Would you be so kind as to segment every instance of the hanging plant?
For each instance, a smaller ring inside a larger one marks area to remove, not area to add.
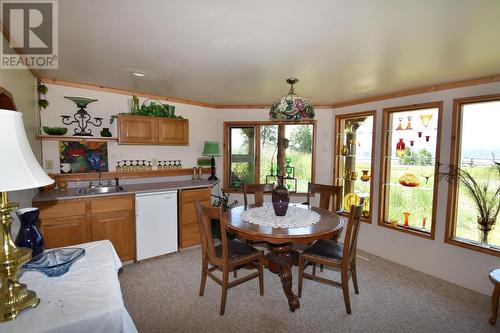
[[[39,83],[37,86],[37,90],[39,94],[38,104],[40,108],[45,109],[49,106],[49,103],[45,96],[48,91],[48,87],[42,83]]]
[[[40,107],[44,109],[48,107],[49,103],[46,99],[39,99],[38,104]]]

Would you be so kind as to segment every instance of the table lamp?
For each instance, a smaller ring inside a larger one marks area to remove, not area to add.
[[[219,142],[215,141],[205,141],[202,156],[211,156],[211,176],[207,179],[210,180],[219,180],[216,176],[216,169],[214,156],[220,156],[220,146]]]
[[[26,285],[17,281],[17,275],[23,265],[31,259],[32,249],[16,247],[11,237],[10,230],[12,221],[11,212],[18,208],[18,204],[8,202],[7,192],[42,187],[54,182],[43,170],[34,156],[27,139],[22,119],[22,113],[15,111],[0,109],[0,142],[2,142],[2,161],[0,165],[0,188],[1,196],[0,211],[2,246],[0,250],[0,276],[1,280],[0,297],[0,322],[15,319],[19,312],[29,307],[36,307],[40,301],[35,292],[28,290]]]

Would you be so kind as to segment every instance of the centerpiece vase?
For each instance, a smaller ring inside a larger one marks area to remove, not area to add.
[[[44,252],[44,244],[42,236],[37,227],[39,212],[39,208],[25,208],[23,209],[19,209],[16,213],[20,221],[21,225],[17,236],[15,240],[16,246],[20,247],[24,247],[32,249],[32,256],[33,258]]]
[[[274,211],[276,216],[285,216],[288,208],[289,202],[289,190],[284,186],[283,185],[283,181],[282,177],[281,177],[277,187],[273,190],[272,195],[272,200]]]
[[[492,219],[492,218],[488,219],[478,218],[478,227],[480,234],[480,245],[486,247],[490,246],[489,245],[489,234],[490,232],[493,228],[496,222],[496,219]]]

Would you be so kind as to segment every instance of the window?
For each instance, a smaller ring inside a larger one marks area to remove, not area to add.
[[[384,109],[383,127],[381,187],[379,224],[387,227],[425,237],[434,239],[438,177],[440,129],[442,102],[430,103]]]
[[[240,190],[244,183],[250,184],[255,183],[276,183],[277,179],[276,175],[281,173],[284,177],[284,183],[291,192],[307,193],[307,184],[314,180],[314,137],[316,121],[288,122],[278,122],[264,121],[262,122],[224,122],[225,151],[224,160],[224,187],[230,190]],[[282,166],[278,165],[278,143],[282,138],[285,145],[284,156],[281,160]]]
[[[365,198],[365,202],[363,212],[363,221],[367,222],[371,222],[371,201],[373,185],[373,179],[372,175],[373,167],[373,144],[375,136],[375,111],[369,111],[367,112],[355,113],[337,116],[335,117],[334,156],[334,174],[335,184],[343,187],[343,203],[341,209],[348,213],[352,204],[359,204],[361,198]]]
[[[494,170],[493,158],[500,163],[500,144],[498,132],[498,125],[500,121],[500,94],[458,99],[454,102],[453,128],[450,164],[456,165],[469,172],[480,185],[489,181],[493,189],[498,185],[498,179]],[[448,218],[445,238],[446,242],[500,256],[500,229],[497,224],[490,232],[488,244],[480,245],[481,233],[478,228],[476,209],[473,201],[463,187],[459,184],[449,184]]]

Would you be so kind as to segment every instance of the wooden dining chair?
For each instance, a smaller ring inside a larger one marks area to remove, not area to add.
[[[338,186],[319,184],[309,182],[308,185],[307,200],[304,204],[310,205],[310,198],[313,193],[320,193],[319,202],[319,208],[330,210],[330,201],[333,196],[333,205],[332,210],[335,210],[339,208],[340,201],[343,187],[342,186]]]
[[[264,201],[264,194],[267,193],[271,193],[274,189],[274,184],[244,184],[243,186],[244,202],[244,206],[248,205],[248,194],[254,194],[254,202],[256,206],[262,206]]]
[[[355,293],[359,294],[357,279],[356,262],[356,252],[359,229],[360,228],[363,205],[352,206],[347,225],[344,243],[341,244],[333,240],[317,240],[301,253],[299,257],[299,269],[298,296],[301,297],[302,291],[303,279],[306,278],[326,284],[342,288],[346,310],[348,314],[351,314],[351,310],[348,283],[349,278],[352,277]],[[304,272],[309,264],[322,264],[340,270],[341,278],[340,282],[317,276],[315,270],[310,274]]]
[[[263,252],[236,239],[232,240],[228,240],[225,226],[226,220],[221,207],[210,207],[202,205],[198,199],[195,199],[195,203],[196,211],[200,232],[202,256],[202,269],[199,296],[203,296],[207,275],[222,287],[222,295],[220,309],[220,315],[224,315],[227,293],[228,289],[236,286],[242,283],[258,277],[259,281],[260,295],[264,295],[263,277],[264,257]],[[243,265],[246,268],[253,266],[257,271],[229,282],[229,272],[234,271]],[[221,244],[215,246],[212,234],[212,219],[220,220],[221,238]],[[222,280],[213,273],[216,270],[222,271]]]

